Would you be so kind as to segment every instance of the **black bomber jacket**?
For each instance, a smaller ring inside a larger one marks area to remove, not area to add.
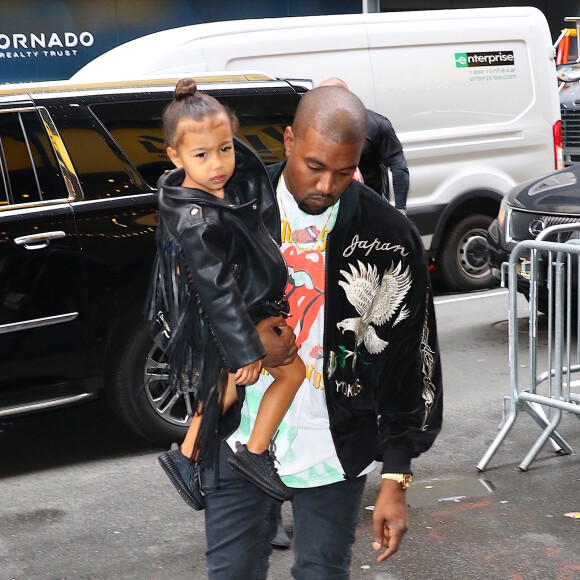
[[[324,370],[325,392],[333,441],[347,478],[354,478],[375,459],[383,462],[382,472],[411,473],[410,461],[431,446],[441,428],[443,399],[441,369],[434,308],[425,251],[419,233],[411,222],[369,188],[353,180],[342,195],[336,223],[327,240],[324,346]],[[280,220],[275,201],[263,200],[265,221],[280,240]],[[267,167],[272,183],[276,184],[284,167],[284,163]]]

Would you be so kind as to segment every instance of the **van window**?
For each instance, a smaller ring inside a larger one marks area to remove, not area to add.
[[[35,111],[24,111],[0,113],[0,147],[2,174],[0,204],[19,204],[47,200],[68,198],[66,188],[60,175],[54,152],[39,116]]]

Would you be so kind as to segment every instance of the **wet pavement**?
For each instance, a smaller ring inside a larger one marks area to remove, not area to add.
[[[541,431],[527,416],[520,416],[514,428],[486,471],[480,474],[467,456],[479,459],[493,433],[484,413],[461,432],[449,427],[442,435],[433,453],[415,462],[416,480],[408,493],[411,526],[400,551],[383,567],[371,562],[360,535],[368,537],[371,523],[370,514],[363,514],[360,528],[354,577],[392,580],[419,579],[456,579],[565,580],[580,579],[580,521],[571,516],[580,511],[580,461],[577,455],[559,456],[546,447],[527,472],[519,471],[518,464]],[[560,432],[575,449],[580,449],[580,422],[574,417],[565,417],[561,424]],[[372,502],[372,481],[367,488],[368,504]],[[448,447],[444,454],[441,446]]]
[[[580,520],[571,516],[580,511],[580,422],[575,415],[565,414],[558,430],[575,451],[570,455],[557,455],[547,443],[525,473],[518,466],[540,433],[540,428],[526,413],[519,416],[512,430],[483,473],[475,468],[497,433],[504,395],[508,393],[507,293],[495,291],[469,296],[437,297],[436,304],[445,386],[444,427],[433,448],[414,462],[415,481],[408,492],[410,527],[399,552],[384,564],[377,564],[371,546],[372,506],[380,485],[380,473],[374,472],[368,477],[353,555],[352,580],[580,580]],[[170,578],[205,579],[203,514],[194,512],[179,498],[156,462],[160,450],[134,437],[116,422],[102,402],[0,423],[0,580],[74,580],[78,579],[163,580]],[[270,580],[290,579],[291,550],[275,550],[271,559]],[[290,504],[283,504],[283,518],[291,533],[292,523]],[[519,334],[526,335],[526,319],[522,317]]]
[[[512,429],[482,473],[476,467],[496,435],[502,416],[503,397],[509,392],[507,321],[507,295],[497,290],[464,300],[447,296],[436,301],[445,386],[444,427],[433,448],[412,463],[416,478],[407,493],[411,525],[399,552],[384,564],[377,564],[370,549],[373,502],[380,485],[379,473],[370,474],[366,489],[354,556],[352,578],[380,580],[580,580],[580,518],[580,466],[580,421],[577,416],[565,413],[557,430],[576,452],[571,455],[559,455],[546,443],[526,473],[518,467],[542,430],[526,413],[520,413]],[[527,349],[527,320],[524,316],[519,322],[521,362],[525,368]],[[272,578],[288,578],[277,566],[278,552],[273,559]],[[519,309],[523,312],[526,306],[524,301]]]

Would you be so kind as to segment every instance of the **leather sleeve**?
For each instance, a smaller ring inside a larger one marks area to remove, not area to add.
[[[382,173],[383,179],[388,179],[387,168],[391,171],[392,175],[395,205],[396,209],[405,209],[406,205],[409,186],[409,173],[401,144],[390,121],[384,117],[377,115],[378,127],[376,133],[376,147],[380,165],[385,169]],[[384,192],[389,190],[388,184],[385,185]]]
[[[226,254],[227,235],[219,222],[201,218],[202,208],[197,207],[201,219],[195,220],[182,232],[181,245],[187,260],[194,289],[211,326],[213,336],[216,341],[229,370],[236,370],[265,356],[265,351],[254,325],[247,312],[245,303],[230,269],[227,265]]]
[[[403,152],[401,151],[390,159],[389,166],[392,176],[394,195],[395,205],[396,209],[406,209],[407,198],[409,187],[409,171],[407,167]]]

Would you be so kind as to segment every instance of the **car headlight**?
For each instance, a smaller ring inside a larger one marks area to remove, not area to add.
[[[512,209],[507,202],[508,197],[506,194],[502,199],[499,210],[498,216],[497,218],[499,227],[505,238],[507,240],[508,236],[509,220],[511,213]]]

